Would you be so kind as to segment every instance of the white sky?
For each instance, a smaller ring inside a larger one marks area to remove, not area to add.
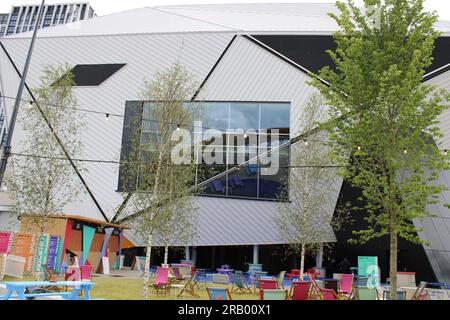
[[[103,15],[148,6],[174,5],[195,4],[233,3],[276,3],[276,0],[271,0],[267,1],[261,0],[252,1],[252,0],[233,1],[221,0],[217,1],[211,0],[91,0],[90,3],[97,13],[99,15]],[[441,20],[450,20],[450,1],[446,0],[425,0],[427,10],[437,10]],[[5,13],[10,12],[11,6],[15,5],[30,4],[40,4],[42,0],[0,0],[0,12]],[[320,3],[329,2],[333,3],[336,1],[330,0],[299,0],[295,1],[283,0],[281,1],[285,3],[291,2],[301,2]],[[47,0],[46,3],[50,4],[64,2],[80,2],[84,0]],[[363,2],[357,0],[355,2]]]

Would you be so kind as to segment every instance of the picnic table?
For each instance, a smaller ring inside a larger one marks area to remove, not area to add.
[[[234,269],[216,268],[218,269],[216,269],[219,274],[231,275],[234,271]]]
[[[3,284],[6,285],[7,292],[6,296],[0,298],[0,300],[8,300],[12,298],[17,298],[21,300],[27,300],[28,298],[41,297],[60,296],[67,300],[91,300],[90,292],[92,287],[96,283],[85,281],[60,281],[56,282],[42,281],[30,281],[28,282],[7,282]],[[36,287],[44,287],[48,288],[53,287],[73,287],[72,292],[62,292],[40,293],[34,293],[28,294],[24,292],[28,288],[34,288]],[[77,297],[83,289],[86,297]],[[13,295],[15,291],[16,295]]]

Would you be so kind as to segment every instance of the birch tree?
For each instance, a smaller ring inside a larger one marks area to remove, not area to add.
[[[331,223],[334,209],[328,205],[333,202],[333,196],[336,192],[337,170],[333,168],[331,160],[328,156],[327,136],[326,132],[322,131],[311,135],[304,141],[291,146],[291,167],[289,171],[289,180],[284,183],[287,187],[283,188],[281,200],[277,205],[277,212],[274,220],[282,240],[287,243],[292,251],[300,255],[300,273],[304,274],[306,254],[316,252],[320,244],[325,244],[333,239]],[[320,95],[313,95],[303,110],[300,117],[304,133],[310,132],[327,119],[327,112]]]
[[[13,155],[12,161],[13,171],[13,176],[8,182],[13,202],[13,209],[20,219],[25,214],[29,220],[28,226],[33,226],[39,229],[41,235],[46,233],[55,216],[61,215],[66,204],[73,200],[81,192],[81,184],[76,179],[74,169],[61,148],[60,141],[64,146],[66,150],[72,157],[80,154],[82,147],[80,135],[84,125],[84,118],[82,113],[76,111],[77,101],[73,93],[73,76],[68,66],[46,66],[43,71],[40,86],[34,90],[36,97],[37,103],[23,105],[19,124],[22,126],[25,136],[20,143],[21,150]],[[36,278],[40,277],[40,251],[38,251],[38,263],[36,273]],[[79,163],[79,170],[83,170]],[[58,143],[56,136],[60,139]]]
[[[193,199],[186,191],[193,183],[195,179],[195,166],[192,156],[191,141],[186,142],[186,151],[182,156],[189,160],[181,164],[175,164],[172,160],[172,153],[175,146],[180,143],[176,133],[189,131],[199,108],[194,104],[187,104],[197,88],[196,83],[184,67],[176,63],[168,69],[157,73],[154,80],[145,82],[141,91],[141,98],[145,101],[143,114],[141,144],[137,161],[132,164],[138,174],[138,187],[133,193],[131,204],[133,210],[142,212],[132,223],[137,231],[146,242],[146,254],[143,289],[143,298],[148,299],[149,270],[151,263],[151,250],[156,236],[163,240],[167,240],[166,245],[173,240],[185,240],[187,235],[195,234],[193,227],[196,223],[195,208],[192,203]]]

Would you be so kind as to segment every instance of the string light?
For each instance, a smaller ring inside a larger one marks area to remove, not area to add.
[[[177,128],[177,129],[175,130],[180,131],[180,125],[178,123]]]
[[[360,150],[361,152],[362,147],[360,146],[357,147],[359,152]]]
[[[444,150],[444,155],[447,156],[448,156],[448,150]]]
[[[106,113],[106,121],[108,121],[110,117],[110,114],[108,113]]]
[[[405,148],[403,152],[405,153],[403,154],[407,154],[408,152],[406,148]]]
[[[307,146],[308,146],[309,142],[308,144],[308,141],[305,140],[304,145]]]
[[[28,109],[32,109],[33,107],[33,103],[34,102],[30,101],[28,107]]]

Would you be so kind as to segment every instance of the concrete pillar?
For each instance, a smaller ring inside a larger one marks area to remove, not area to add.
[[[211,258],[211,268],[214,269],[215,267],[215,259],[216,251],[216,247],[212,247]]]
[[[259,262],[259,245],[254,245],[253,248],[253,264],[258,264]]]
[[[187,246],[185,248],[185,260],[191,260],[190,257],[190,248],[191,247]]]
[[[194,265],[197,265],[197,247],[192,247],[192,259],[194,263]]]
[[[319,246],[316,257],[316,267],[318,268],[322,268],[323,264],[323,244],[319,244]]]

